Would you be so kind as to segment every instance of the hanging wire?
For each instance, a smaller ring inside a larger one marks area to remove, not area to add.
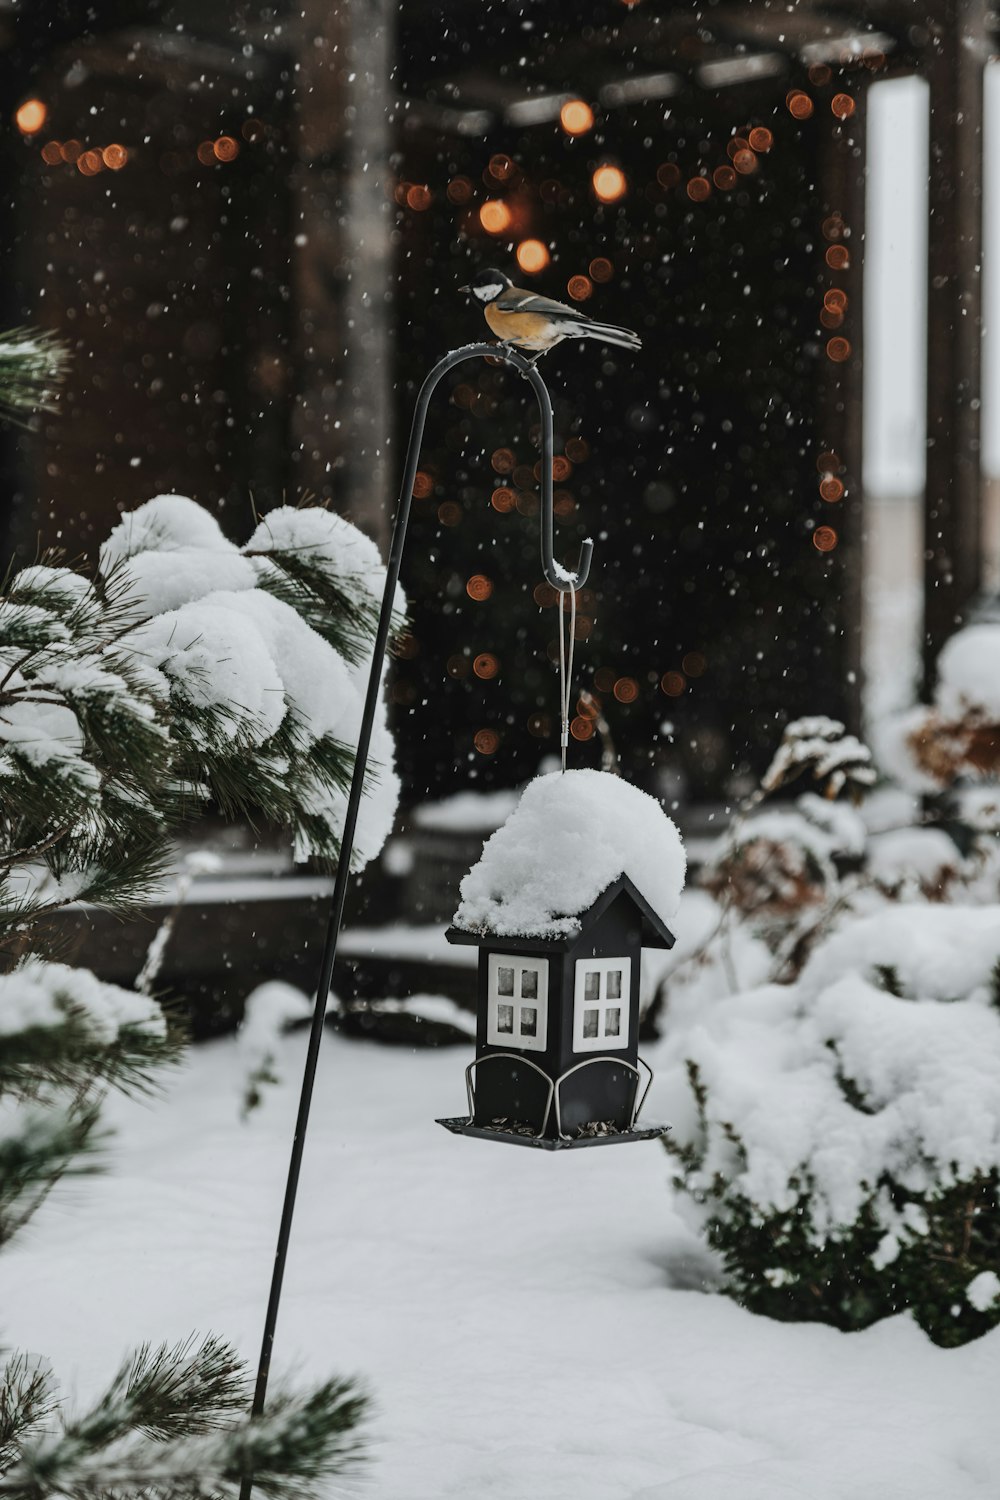
[[[574,651],[575,647],[576,585],[571,583],[567,591],[570,597],[568,647],[565,640],[566,625],[563,595],[559,595],[559,651],[561,732],[560,737],[561,759],[561,769],[564,774],[567,767]]]

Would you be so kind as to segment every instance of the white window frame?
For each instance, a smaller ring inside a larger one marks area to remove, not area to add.
[[[547,1044],[548,994],[548,977],[549,961],[544,958],[527,955],[492,953],[488,955],[487,1020],[486,1039],[488,1044],[511,1049],[530,1051],[545,1051]],[[524,1006],[531,1006],[537,1010],[536,1036],[522,1035],[520,1031],[521,1018],[520,1011]],[[525,970],[533,971],[538,975],[537,998],[530,1000],[521,997],[521,980]],[[514,969],[514,996],[498,995],[498,972],[501,967]],[[501,1004],[514,1006],[514,1032],[500,1031],[498,1009]]]
[[[578,1053],[623,1050],[629,1047],[631,983],[631,959],[626,957],[580,959],[576,960],[573,1026],[573,1050]],[[586,974],[596,972],[600,974],[600,997],[597,1001],[585,999]],[[605,1035],[606,1012],[613,1007],[620,1010],[620,1033],[616,1036]],[[584,1011],[598,1009],[598,1036],[584,1037]],[[621,997],[607,998],[607,975],[613,971],[621,971]]]

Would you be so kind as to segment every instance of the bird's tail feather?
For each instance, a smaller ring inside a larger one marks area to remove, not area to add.
[[[591,321],[579,325],[579,334],[585,337],[597,339],[606,343],[628,348],[637,349],[642,348],[642,342],[640,337],[632,331],[621,327]]]

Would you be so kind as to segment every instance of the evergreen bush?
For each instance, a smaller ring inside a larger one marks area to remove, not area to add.
[[[292,832],[297,858],[337,859],[384,572],[373,544],[348,523],[320,508],[283,507],[264,518],[242,550],[227,540],[211,516],[183,496],[160,496],[125,516],[102,548],[96,576],[85,578],[50,557],[9,577],[0,606],[0,1245],[20,1231],[61,1177],[97,1170],[102,1164],[101,1100],[109,1088],[150,1091],[181,1046],[157,1001],[53,960],[50,920],[72,902],[127,912],[143,905],[160,889],[171,862],[171,831],[209,802],[230,816],[269,822]],[[351,1382],[335,1379],[301,1395],[276,1388],[264,1417],[250,1422],[247,1371],[232,1349],[213,1337],[176,1347],[144,1348],[130,1356],[103,1393],[80,1415],[65,1413],[54,1379],[41,1362],[15,1353],[0,1374],[0,1496],[183,1497],[234,1493],[249,1472],[260,1492],[280,1500],[308,1500],[360,1453],[356,1428],[366,1401]],[[376,725],[353,862],[360,868],[388,835],[398,793],[384,707]]]
[[[951,747],[949,799],[919,825],[888,827],[876,808],[869,819],[807,793],[795,810],[756,811],[764,796],[784,785],[795,755],[786,750],[709,862],[702,881],[718,906],[700,948],[680,957],[666,983],[668,1073],[674,1091],[673,1132],[666,1139],[684,1212],[718,1254],[722,1290],[750,1309],[783,1320],[818,1320],[849,1331],[907,1310],[935,1343],[951,1348],[1000,1324],[1000,896],[995,779],[1000,763],[982,756],[983,723],[996,721],[992,667],[1000,647],[1000,627],[979,628],[949,656],[962,665],[962,696],[944,674],[936,708],[907,715],[902,736],[924,777],[930,720],[937,773],[945,777],[944,742]],[[983,702],[974,697],[977,661],[985,681]],[[888,802],[896,809],[908,800],[893,791]],[[792,725],[792,751],[804,736]],[[974,728],[975,757],[965,753]]]

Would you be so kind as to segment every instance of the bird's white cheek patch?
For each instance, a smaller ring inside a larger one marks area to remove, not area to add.
[[[492,300],[502,292],[503,288],[502,284],[492,284],[474,288],[474,295],[480,300],[484,302],[488,302]]]

